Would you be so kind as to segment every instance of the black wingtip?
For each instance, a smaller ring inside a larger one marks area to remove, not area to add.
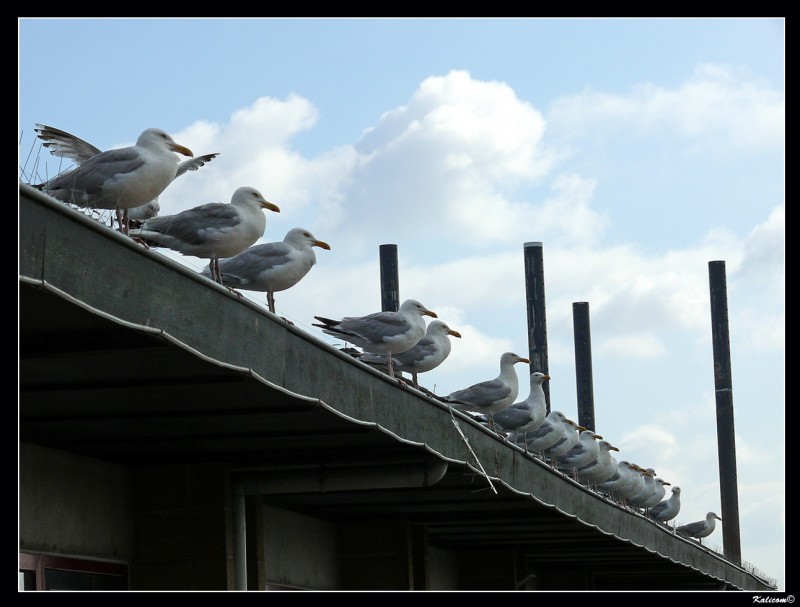
[[[312,325],[315,326],[320,326],[323,328],[329,328],[333,327],[339,323],[339,321],[319,316],[314,316],[315,319],[320,321],[324,325]]]

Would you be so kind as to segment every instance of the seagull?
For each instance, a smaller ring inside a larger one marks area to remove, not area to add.
[[[628,495],[632,495],[639,492],[641,488],[641,478],[638,472],[634,469],[634,465],[627,461],[623,460],[618,462],[616,472],[608,479],[598,484],[596,488],[618,502],[624,501]]]
[[[618,466],[617,462],[609,452],[620,450],[606,440],[602,440],[598,443],[599,453],[596,459],[588,465],[578,468],[577,473],[578,478],[590,485],[596,485],[610,479],[615,473]]]
[[[629,468],[631,473],[627,483],[623,484],[618,491],[619,496],[624,504],[628,505],[629,501],[637,497],[644,487],[647,476],[646,471],[636,464],[630,464]]]
[[[565,427],[570,420],[560,411],[553,410],[546,416],[544,421],[537,430],[527,432],[523,434],[516,434],[515,439],[518,444],[523,441],[526,445],[527,449],[539,453],[542,458],[546,449],[555,444],[564,437]]]
[[[187,148],[176,143],[170,135],[161,129],[149,128],[142,132],[134,146],[104,151],[86,158],[80,165],[47,181],[33,186],[61,201],[82,207],[115,210],[121,231],[127,232],[127,221],[122,222],[124,212],[147,203],[159,196],[177,175],[178,159],[175,152],[192,157],[193,153]]]
[[[80,138],[68,132],[47,125],[37,124],[35,130],[39,139],[43,141],[43,146],[49,149],[51,154],[58,157],[67,158],[79,165],[84,163],[92,157],[101,153],[100,149]],[[178,177],[189,171],[195,171],[217,157],[220,153],[212,153],[188,159],[178,164],[176,175]],[[144,220],[150,217],[139,217]],[[151,203],[158,201],[156,197]],[[159,208],[156,203],[155,208]]]
[[[129,231],[131,236],[140,239],[150,246],[166,247],[186,255],[210,259],[209,269],[214,280],[222,285],[219,267],[219,259],[233,256],[243,251],[263,236],[266,226],[266,218],[262,209],[279,212],[280,208],[265,199],[257,189],[250,187],[240,187],[234,192],[230,204],[218,202],[209,203],[185,210],[175,215],[158,216],[145,221],[140,228]]]
[[[676,532],[685,536],[699,539],[702,545],[702,538],[709,536],[715,530],[715,520],[723,521],[719,516],[712,512],[708,512],[706,516],[705,520],[694,522],[684,525],[679,526],[676,528]]]
[[[636,467],[643,482],[640,491],[627,499],[628,504],[640,508],[651,496],[655,488],[655,471],[651,468],[645,469]]]
[[[451,349],[451,344],[448,336],[461,338],[461,334],[449,327],[446,323],[438,319],[430,322],[427,327],[426,334],[416,344],[406,351],[392,355],[392,362],[394,369],[412,374],[412,381],[415,388],[419,388],[418,379],[418,373],[427,372],[437,367],[449,356]],[[358,358],[364,362],[375,365],[387,366],[387,356],[365,352]]]
[[[643,501],[640,507],[647,510],[660,502],[663,498],[666,492],[665,485],[672,485],[660,478],[654,478],[654,488],[650,497]]]
[[[310,270],[316,261],[314,246],[330,251],[330,245],[318,239],[309,231],[302,228],[293,228],[287,233],[282,242],[274,242],[255,245],[232,257],[228,257],[219,262],[219,269],[222,282],[225,286],[247,290],[266,292],[267,302],[270,312],[275,313],[274,293],[288,289],[298,283]],[[211,268],[207,268],[202,271],[203,276],[211,277]]]
[[[484,381],[451,393],[442,400],[455,409],[485,414],[491,427],[495,431],[493,413],[501,411],[514,402],[518,394],[518,378],[513,366],[520,362],[530,364],[530,360],[511,352],[505,352],[500,359],[500,374],[494,379]]]
[[[563,422],[564,428],[563,437],[553,445],[545,450],[546,457],[555,465],[557,458],[563,456],[578,443],[579,437],[579,432],[586,431],[585,427],[579,425],[571,419],[567,419]]]
[[[129,224],[134,227],[138,228],[146,220],[154,217],[158,215],[160,211],[159,197],[157,197],[146,204],[132,208],[127,211]]]
[[[43,142],[43,146],[49,149],[54,156],[67,158],[79,165],[87,161],[92,157],[101,153],[100,149],[80,138],[68,132],[47,125],[37,124],[35,131],[37,135]],[[137,227],[142,222],[157,215],[160,211],[158,196],[145,204],[127,209],[128,221]],[[218,156],[218,152],[188,159],[178,164],[176,178],[190,171],[195,171]]]
[[[598,439],[602,439],[602,436],[588,429],[582,431],[579,436],[579,440],[577,444],[569,450],[566,454],[556,458],[556,463],[558,468],[563,471],[572,471],[577,475],[577,469],[587,465],[594,461],[599,456],[599,450]]]
[[[676,486],[671,488],[671,498],[660,502],[648,510],[647,515],[657,521],[665,523],[675,518],[678,514],[680,510],[680,496],[681,488]]]
[[[320,327],[326,334],[336,337],[360,347],[365,351],[374,354],[388,355],[388,368],[390,377],[394,377],[392,355],[404,352],[416,344],[426,334],[426,326],[422,315],[437,318],[437,314],[427,308],[417,300],[408,299],[401,304],[398,311],[383,311],[360,317],[344,317],[340,321],[318,316],[313,317],[322,324],[313,323],[312,326]]]
[[[551,379],[549,375],[537,371],[530,374],[530,393],[526,400],[515,403],[492,415],[496,427],[507,433],[518,434],[524,434],[529,431],[538,429],[543,423],[547,413],[546,408],[546,397],[542,386],[543,382]],[[527,442],[525,448],[527,452]]]

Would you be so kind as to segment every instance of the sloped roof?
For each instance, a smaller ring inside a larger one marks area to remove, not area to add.
[[[20,440],[124,464],[203,461],[228,462],[246,491],[267,496],[271,504],[328,520],[345,521],[403,516],[425,527],[430,544],[458,550],[516,546],[530,568],[567,566],[591,568],[609,588],[659,586],[683,589],[707,588],[770,589],[768,583],[715,553],[603,498],[507,443],[469,417],[418,391],[396,382],[249,301],[21,183],[20,192]]]

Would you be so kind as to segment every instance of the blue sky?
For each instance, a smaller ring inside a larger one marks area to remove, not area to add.
[[[577,416],[571,303],[585,300],[590,306],[597,430],[620,449],[619,457],[652,468],[683,492],[679,523],[702,519],[707,511],[720,512],[707,262],[726,261],[743,558],[784,585],[785,184],[785,25],[783,19],[342,19],[152,20],[20,19],[19,24],[19,179],[31,182],[34,159],[39,177],[59,171],[59,160],[39,148],[33,129],[39,122],[69,131],[103,149],[132,144],[143,129],[158,126],[198,154],[220,152],[213,162],[173,183],[160,198],[163,215],[229,197],[238,186],[254,186],[282,209],[269,215],[264,242],[280,240],[291,227],[304,226],[333,248],[317,252],[318,265],[294,289],[275,295],[278,312],[326,342],[334,341],[310,326],[315,314],[331,317],[368,314],[380,308],[378,249],[381,244],[398,244],[401,298],[417,298],[463,335],[441,367],[419,378],[422,385],[442,395],[496,375],[502,351],[527,354],[523,242],[543,241],[552,407]],[[199,271],[206,262],[159,250]],[[527,371],[518,366],[522,399],[527,395]],[[722,549],[719,528],[708,540]],[[247,294],[263,305],[263,293]]]

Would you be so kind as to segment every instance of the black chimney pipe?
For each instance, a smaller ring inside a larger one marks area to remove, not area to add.
[[[578,412],[578,424],[595,432],[595,420],[593,390],[591,340],[589,308],[589,302],[573,302],[573,323]]]
[[[379,246],[380,264],[381,296],[381,310],[394,312],[399,310],[399,278],[397,248],[397,244],[384,244]]]
[[[543,257],[542,242],[526,242],[524,246],[524,253],[529,350],[530,372],[539,371],[549,375],[547,342]],[[542,386],[545,393],[547,413],[550,413],[550,395],[549,382],[545,382]]]
[[[727,299],[725,261],[709,261],[709,275],[716,407],[722,528],[723,534],[723,551],[726,558],[737,565],[741,565],[741,554],[734,421]]]

